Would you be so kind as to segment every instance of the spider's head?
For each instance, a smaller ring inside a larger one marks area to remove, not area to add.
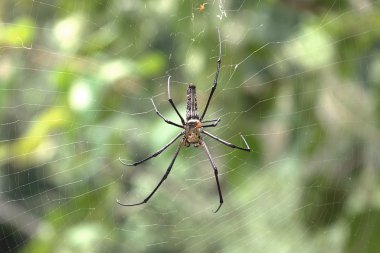
[[[190,83],[188,87],[191,89],[195,89],[196,87],[194,84]]]
[[[200,121],[197,119],[190,119],[190,120],[186,122],[185,133],[186,142],[193,145],[197,144],[198,145],[200,143],[201,137],[200,135],[202,126]]]
[[[186,124],[189,129],[197,129],[202,128],[202,126],[201,122],[197,119],[190,119]]]

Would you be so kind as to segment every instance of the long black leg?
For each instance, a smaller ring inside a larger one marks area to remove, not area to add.
[[[140,202],[133,204],[124,204],[117,200],[117,203],[123,206],[135,206],[143,204],[148,202],[148,201],[154,194],[165,180],[168,176],[171,170],[181,148],[183,144],[183,141],[181,141],[178,147],[170,164],[163,177],[158,184],[150,194],[141,202]]]
[[[221,139],[216,136],[212,135],[213,134],[206,132],[208,131],[203,131],[201,132],[208,136],[222,143],[223,144],[232,148],[240,149],[241,150],[250,152],[251,150],[247,142],[243,136],[241,134],[241,137],[243,140],[246,146],[246,148],[240,147],[230,143]]]
[[[124,159],[119,158],[119,161],[123,164],[127,166],[135,166],[144,162],[150,159],[159,155],[160,154],[176,141],[178,138],[184,134],[184,132],[183,132],[179,134],[167,144],[162,148],[150,156],[144,159],[134,163],[130,164],[126,163]]]
[[[178,127],[182,128],[184,127],[167,119],[159,112],[152,98],[151,99],[152,103],[154,107],[155,111],[159,117],[160,117],[167,123],[171,125],[177,126]]]
[[[212,120],[203,121],[202,124],[202,127],[216,127],[218,123],[219,123],[221,119],[219,117],[218,119]],[[205,123],[213,123],[211,124],[207,124],[203,125]]]
[[[217,63],[217,67],[215,76],[213,84],[209,97],[202,115],[200,119],[201,120],[203,119],[205,115],[209,105],[212,97],[215,91],[217,84],[219,74],[221,63],[221,42],[220,31],[218,28],[218,32],[219,48],[219,55]]]
[[[167,83],[168,99],[169,102],[172,106],[176,112],[180,119],[183,125],[185,125],[185,122],[183,118],[177,109],[171,97],[170,90],[170,82],[171,76],[169,76],[168,79]]]
[[[214,213],[218,212],[218,211],[221,207],[223,203],[223,198],[220,186],[218,175],[218,170],[211,156],[207,146],[203,140],[202,142],[202,146],[203,146],[210,161],[213,168],[216,181],[217,185],[218,195],[219,193],[220,202],[218,208],[214,211],[213,211]]]

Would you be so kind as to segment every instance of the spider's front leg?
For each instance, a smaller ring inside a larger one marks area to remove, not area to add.
[[[180,150],[183,144],[181,143],[184,141],[181,141],[175,153],[173,158],[166,171],[164,175],[160,181],[150,194],[142,201],[137,203],[131,204],[126,204],[122,203],[118,200],[117,199],[117,203],[123,206],[135,206],[144,204],[148,202],[150,198],[151,198],[168,176],[172,168]]]
[[[119,156],[119,160],[123,165],[130,166],[135,166],[144,162],[150,159],[159,155],[160,154],[175,142],[178,138],[184,134],[184,131],[179,134],[167,144],[162,148],[150,156],[137,162],[130,164],[128,164],[123,158],[122,160]]]
[[[213,211],[214,213],[218,212],[221,207],[223,203],[223,198],[219,181],[218,174],[218,170],[215,164],[215,163],[212,158],[207,146],[203,140],[201,143],[201,144],[204,148],[207,155],[211,163],[212,167],[213,168],[216,181],[217,185],[217,188],[220,200],[218,201],[220,202],[218,208],[214,211]]]

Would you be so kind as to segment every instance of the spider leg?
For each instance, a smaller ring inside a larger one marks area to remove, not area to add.
[[[220,121],[221,120],[219,117],[218,119],[203,121],[202,123],[202,127],[213,127],[217,126],[217,125]],[[203,123],[210,123],[213,122],[212,124],[207,124],[203,125]]]
[[[244,135],[240,135],[244,142],[246,146],[246,148],[240,147],[230,143],[226,141],[221,139],[218,137],[211,134],[206,131],[203,131],[201,132],[208,136],[218,141],[223,144],[232,148],[240,149],[241,150],[250,152],[251,150],[247,142],[243,136]]]
[[[154,194],[165,180],[168,176],[170,172],[177,157],[181,147],[183,146],[183,141],[181,141],[177,149],[171,162],[164,175],[158,184],[150,194],[141,202],[140,202],[133,204],[124,204],[117,200],[117,203],[123,206],[135,206],[147,203],[149,200]]]
[[[223,198],[220,186],[218,175],[218,170],[215,164],[215,163],[212,158],[207,146],[203,140],[202,142],[202,146],[203,146],[208,157],[210,161],[213,168],[216,181],[217,185],[218,195],[219,193],[219,199],[220,199],[218,208],[214,211],[213,211],[214,213],[218,212],[218,211],[221,207],[223,203]]]
[[[215,119],[202,121],[202,123],[208,123],[218,121],[218,123],[221,119],[222,118],[219,118]]]
[[[119,158],[119,160],[123,165],[130,166],[135,166],[144,162],[150,159],[159,155],[160,154],[176,141],[178,138],[184,134],[184,132],[182,132],[179,134],[167,144],[162,148],[150,156],[144,159],[134,163],[130,164],[126,163],[124,159]]]
[[[159,117],[160,117],[167,123],[171,125],[177,126],[178,127],[182,128],[184,127],[167,119],[159,112],[152,98],[151,99],[152,103],[154,107],[155,111]]]
[[[183,125],[185,125],[185,122],[183,118],[177,109],[171,97],[170,90],[170,80],[171,76],[169,76],[168,79],[167,84],[168,82],[167,86],[168,94],[168,100],[169,102],[172,106],[176,112],[180,119]]]
[[[217,67],[215,76],[209,97],[202,115],[200,119],[201,120],[203,119],[205,115],[209,105],[212,97],[215,91],[217,84],[219,74],[221,63],[221,42],[220,31],[218,28],[218,32],[219,48],[219,54],[217,63]]]

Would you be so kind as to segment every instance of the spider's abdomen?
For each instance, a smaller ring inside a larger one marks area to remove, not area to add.
[[[196,86],[192,84],[188,86],[187,93],[187,100],[186,117],[186,121],[188,121],[191,119],[199,119],[199,115],[197,106],[196,87]]]
[[[185,144],[186,146],[190,146],[191,144],[197,147],[198,146],[201,144],[201,137],[200,132],[201,134],[201,123],[199,120],[195,119],[193,120],[188,120],[190,121],[186,122],[185,131]]]

